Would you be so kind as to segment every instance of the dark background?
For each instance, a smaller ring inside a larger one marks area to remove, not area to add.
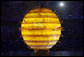
[[[53,11],[56,9],[56,12],[55,12],[59,17],[59,19],[63,21],[62,26],[63,28],[64,26],[64,31],[62,31],[62,35],[65,37],[60,37],[60,43],[58,43],[50,49],[50,55],[53,56],[68,56],[66,55],[71,56],[82,56],[83,54],[83,1],[63,1],[64,3],[64,7],[60,7],[59,4],[62,1],[2,1],[1,4],[1,55],[4,56],[17,56],[15,55],[22,56],[29,56],[34,54],[34,50],[30,49],[29,48],[24,42],[21,36],[21,32],[19,31],[19,27],[22,25],[20,24],[23,19],[24,15],[30,11],[30,10],[34,8],[38,8],[41,3],[44,6],[42,7],[49,8]]]

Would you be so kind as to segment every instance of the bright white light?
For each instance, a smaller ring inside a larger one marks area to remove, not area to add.
[[[64,6],[64,3],[62,2],[58,5],[62,7]]]

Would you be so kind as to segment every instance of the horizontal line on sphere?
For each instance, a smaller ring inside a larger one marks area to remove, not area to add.
[[[37,13],[29,13],[25,15],[28,16],[35,16],[37,15],[44,16],[42,15],[47,16],[45,15],[50,16],[56,16],[56,14],[54,13],[50,13],[46,12],[48,13],[39,12]]]
[[[54,30],[56,31],[48,30],[24,30],[20,32],[23,34],[21,35],[54,35],[61,34],[61,30],[56,30],[58,31]]]
[[[28,45],[53,45],[57,43],[56,41],[52,42],[24,42]]]
[[[53,46],[49,47],[45,46],[47,47],[29,47],[35,50],[40,50],[38,49],[42,50],[40,49],[44,50],[48,50],[49,48],[53,48],[51,47]]]
[[[54,45],[30,45],[28,46],[35,47],[52,47]]]
[[[43,23],[41,24],[21,24],[21,27],[28,28],[45,28],[43,27],[48,28],[56,28],[61,26],[61,24],[47,24]]]
[[[56,40],[52,40],[46,41],[37,41],[25,40],[25,42],[56,42]]]
[[[25,40],[29,41],[27,40],[32,41],[58,41],[60,36],[47,36],[49,37],[41,36],[36,37],[32,36],[23,36],[24,42]]]
[[[28,25],[26,26],[31,25],[36,25],[40,26],[43,25],[47,26],[48,24],[48,26],[52,25],[57,26],[57,25],[62,25],[60,23],[58,24],[57,23],[55,24],[50,23],[46,24],[47,23],[42,23],[38,24],[34,23],[35,24],[21,24],[24,25]]]
[[[21,26],[21,30],[53,30],[53,31],[57,30],[61,30],[62,28],[61,27],[55,28],[49,28],[51,29],[45,28],[34,28],[36,29],[32,28],[33,29],[26,28],[22,28]]]
[[[44,18],[45,17],[41,18],[43,17],[37,18],[38,17],[34,18],[30,17],[32,18],[24,18],[23,21],[41,21],[41,22],[45,21],[43,22],[52,21],[58,22],[59,20],[59,18],[46,18],[48,17]]]
[[[24,18],[24,21],[23,19],[22,24],[31,23],[55,23],[53,24],[57,23],[55,24],[60,24],[59,18]]]
[[[37,28],[33,27],[29,28],[25,27],[21,27],[18,29],[23,30],[29,30],[27,29],[32,30],[61,30],[63,28],[61,26],[54,28],[50,27],[52,28],[48,28],[44,26],[42,27],[35,27]]]
[[[24,36],[30,36],[37,37],[41,36],[45,37],[54,36],[60,36],[60,34],[55,34],[57,35],[21,35]]]
[[[43,11],[39,13],[46,13],[50,13],[53,14],[51,13],[56,14],[54,12],[44,11]],[[30,12],[27,14],[37,13],[40,11],[34,11],[36,12],[32,11],[34,12]]]
[[[47,23],[45,24],[49,23],[52,24],[50,23],[59,24],[61,23],[53,22],[25,22],[21,24],[34,24],[43,23]]]
[[[49,48],[53,48],[51,47],[31,47],[32,49],[37,50],[48,50]]]
[[[23,18],[57,18],[59,17],[51,16],[52,17],[48,16],[28,16]]]

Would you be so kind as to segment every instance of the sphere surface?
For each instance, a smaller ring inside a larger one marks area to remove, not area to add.
[[[23,39],[28,46],[30,46],[30,48],[35,49],[48,49],[53,47],[51,46],[54,46],[56,44],[60,37],[61,33],[61,28],[60,30],[61,26],[59,19],[53,11],[52,13],[52,10],[45,8],[37,8],[35,9],[34,9],[28,12],[30,13],[26,14],[22,22],[21,27],[21,33],[23,37]]]

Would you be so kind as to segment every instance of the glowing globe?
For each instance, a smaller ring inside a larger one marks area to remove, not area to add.
[[[53,11],[52,13],[52,10],[45,8],[37,8],[35,9],[30,10],[26,15],[25,15],[23,20],[21,24],[21,32],[23,39],[28,46],[31,46],[29,47],[35,50],[38,49],[38,50],[49,49],[51,48],[56,44],[60,37],[61,33],[61,28],[60,30],[61,26],[59,19]]]

